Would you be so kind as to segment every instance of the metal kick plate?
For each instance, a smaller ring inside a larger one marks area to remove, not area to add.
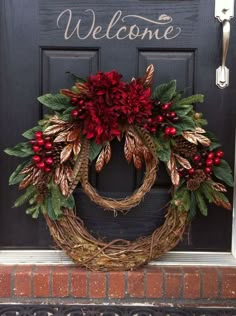
[[[223,22],[224,20],[228,20],[228,21],[234,17],[234,0],[215,0],[215,17],[220,21],[218,22]]]

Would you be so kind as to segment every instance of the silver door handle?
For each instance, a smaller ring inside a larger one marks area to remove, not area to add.
[[[230,23],[228,20],[224,20],[222,24],[223,24],[223,33],[222,52],[222,64],[216,71],[216,84],[219,88],[223,89],[227,87],[229,84],[229,70],[226,66],[226,60],[228,51],[230,36]]]
[[[216,70],[216,85],[221,89],[223,89],[229,86],[229,70],[226,66],[226,62],[229,44],[230,36],[230,21],[234,16],[234,0],[215,0],[215,18],[217,18],[220,23],[222,23],[223,36],[222,47],[222,63],[220,67]]]

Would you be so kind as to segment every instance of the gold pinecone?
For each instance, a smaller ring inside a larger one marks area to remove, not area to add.
[[[49,189],[48,191],[48,187],[47,185],[49,181],[50,175],[46,173],[41,173],[40,179],[39,180],[37,184],[36,185],[39,195],[41,195],[45,197],[48,195]]]
[[[182,155],[186,157],[191,157],[195,155],[197,151],[197,146],[195,144],[188,142],[185,138],[181,136],[177,136],[175,139],[176,143],[176,148],[174,149]]]
[[[205,181],[207,177],[204,171],[200,169],[197,169],[193,175],[193,178],[197,180],[198,179],[200,183],[204,182]]]

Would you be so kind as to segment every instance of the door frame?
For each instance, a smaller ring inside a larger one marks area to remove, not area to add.
[[[159,266],[163,265],[176,266],[182,265],[195,266],[236,266],[236,131],[235,134],[235,148],[234,171],[234,184],[233,199],[232,222],[231,252],[211,252],[173,251],[168,252],[156,261],[152,261],[149,265]],[[70,265],[74,262],[61,250],[0,250],[0,265],[13,265],[17,264],[24,265],[30,265],[34,264],[39,265]]]

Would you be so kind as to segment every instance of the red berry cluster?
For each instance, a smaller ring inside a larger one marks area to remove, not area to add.
[[[41,131],[36,131],[35,134],[35,138],[29,141],[31,142],[32,148],[35,154],[32,158],[33,161],[38,169],[43,170],[48,173],[49,171],[50,173],[54,162],[52,157],[50,156],[51,154],[51,150],[53,146],[50,137],[47,137],[43,138],[43,135]]]
[[[211,152],[204,151],[200,153],[195,155],[192,160],[193,160],[193,168],[189,169],[180,168],[178,171],[181,177],[188,178],[193,175],[194,175],[195,171],[195,170],[200,169],[204,171],[206,175],[208,175],[212,173],[212,168],[214,165],[217,166],[221,164],[221,158],[223,158],[224,154],[225,153],[221,150],[217,150],[216,152],[210,151]]]
[[[172,102],[161,104],[161,102],[160,101],[156,101],[155,103],[154,101],[154,111],[157,110],[157,112],[155,116],[151,118],[149,118],[147,123],[144,127],[150,131],[150,132],[155,133],[159,124],[160,127],[166,136],[175,136],[177,132],[176,128],[172,126],[172,123],[178,123],[180,119],[174,111],[171,111]]]

